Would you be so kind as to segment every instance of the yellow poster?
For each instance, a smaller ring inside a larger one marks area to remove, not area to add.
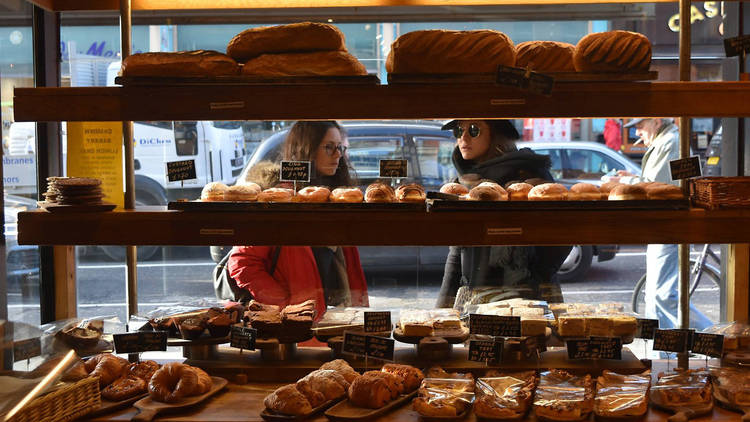
[[[124,208],[122,122],[67,122],[67,175],[73,177],[90,177],[102,180],[102,188],[104,195],[104,201],[116,204],[118,208]]]

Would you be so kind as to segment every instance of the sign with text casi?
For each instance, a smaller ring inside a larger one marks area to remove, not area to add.
[[[122,122],[67,122],[67,176],[96,178],[102,181],[102,190],[104,194],[104,200],[115,204],[120,208],[124,207],[123,170],[123,149]]]

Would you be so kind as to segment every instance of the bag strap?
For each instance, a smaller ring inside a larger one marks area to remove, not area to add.
[[[275,247],[273,252],[271,265],[269,274],[272,276],[276,269],[281,250],[281,246],[276,246],[278,247]]]

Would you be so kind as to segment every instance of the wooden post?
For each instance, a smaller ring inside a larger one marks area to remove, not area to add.
[[[740,321],[745,323],[750,322],[750,244],[730,244],[728,248],[726,284],[725,289],[727,293],[727,321]]]
[[[75,255],[75,246],[53,246],[54,263],[55,285],[55,320],[61,320],[75,318],[77,314],[76,268]]]
[[[689,81],[691,68],[691,0],[680,0],[679,5],[679,71],[680,81]],[[690,280],[689,261],[690,244],[680,244],[678,248],[679,262],[678,314],[679,328],[689,329],[689,284]],[[680,148],[680,158],[685,158],[689,155],[690,129],[690,118],[680,115],[679,120]],[[683,369],[689,369],[689,358],[687,353],[679,353],[678,358],[678,366]],[[681,184],[683,191],[687,192],[687,182],[682,179]]]

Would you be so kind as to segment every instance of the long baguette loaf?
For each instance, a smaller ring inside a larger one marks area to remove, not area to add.
[[[239,74],[239,66],[231,57],[215,51],[198,50],[194,51],[172,52],[156,52],[133,54],[124,60],[121,67],[121,76],[166,77],[172,76],[181,77],[204,77],[235,75]]]
[[[648,71],[652,57],[651,44],[647,37],[639,33],[619,30],[588,34],[577,43],[574,59],[576,70],[580,72],[629,72]]]
[[[327,51],[323,52],[301,53],[271,54],[265,54],[250,60],[243,65],[242,74],[246,75],[269,76],[337,76],[368,75],[365,67],[351,54],[341,51]]]
[[[535,71],[544,72],[575,72],[575,68],[573,60],[575,48],[572,44],[552,41],[528,41],[516,45],[516,67],[528,67]]]
[[[252,28],[241,32],[231,39],[227,47],[227,54],[239,62],[243,62],[263,54],[279,53],[346,50],[344,35],[338,28],[330,24],[307,22],[284,25]]]
[[[508,36],[499,31],[489,30],[463,31],[432,30],[410,32],[400,36],[392,45],[386,63],[386,69],[389,73],[408,74],[480,73],[491,73],[497,71],[497,65],[514,66],[516,53],[513,43]]]

